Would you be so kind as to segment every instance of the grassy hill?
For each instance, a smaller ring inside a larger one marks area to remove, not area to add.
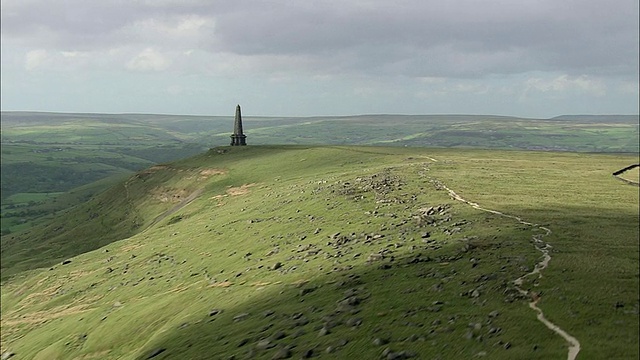
[[[87,200],[91,196],[139,170],[201,153],[210,147],[228,144],[233,120],[231,116],[195,116],[148,114],[76,114],[21,112],[2,112],[0,116],[2,149],[0,174],[1,230],[3,234],[24,230],[38,223],[50,220],[53,214],[67,209],[70,205]],[[620,152],[639,153],[638,116],[565,116],[552,119],[530,119],[502,116],[470,115],[361,115],[325,117],[269,117],[245,116],[244,121],[250,144],[283,144],[382,145],[391,146],[517,149],[592,152]],[[73,190],[75,194],[64,195]]]
[[[25,233],[2,236],[1,352],[22,359],[121,359],[368,358],[418,358],[565,359],[568,347],[566,341],[542,324],[527,303],[535,298],[548,319],[581,342],[580,358],[637,359],[639,298],[638,189],[614,178],[611,173],[639,160],[637,155],[621,155],[391,147],[293,146],[251,146],[239,148],[220,147],[188,159],[143,170],[56,219],[56,227],[38,225]],[[533,273],[547,251],[551,259],[540,277]],[[450,189],[463,198],[493,212],[481,210],[453,198]],[[521,287],[513,281],[524,276]]]

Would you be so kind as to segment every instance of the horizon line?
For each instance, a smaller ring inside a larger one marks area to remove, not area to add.
[[[602,113],[598,114],[592,113],[584,113],[562,114],[550,117],[535,117],[511,115],[505,115],[481,113],[423,113],[419,114],[395,113],[361,113],[361,114],[315,115],[247,115],[243,114],[243,117],[267,117],[290,118],[338,117],[350,117],[373,116],[482,116],[501,117],[539,120],[544,119],[552,119],[565,116],[636,116],[640,117],[640,113],[636,114],[620,113]],[[71,115],[146,115],[169,116],[211,117],[233,117],[233,115],[190,114],[168,113],[140,112],[112,112],[60,111],[34,110],[0,110],[0,113],[27,113],[48,114]]]

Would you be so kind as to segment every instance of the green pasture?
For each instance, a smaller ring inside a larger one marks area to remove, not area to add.
[[[121,359],[302,358],[377,358],[412,355],[416,358],[566,359],[567,343],[540,322],[512,281],[530,272],[542,258],[532,239],[546,227],[552,232],[542,240],[552,246],[550,263],[540,277],[526,277],[523,288],[540,296],[539,304],[548,319],[581,341],[580,358],[638,358],[638,330],[638,188],[619,181],[610,173],[638,161],[637,155],[485,150],[336,146],[249,146],[240,148],[220,147],[184,160],[142,170],[59,216],[54,222],[2,237],[1,335],[0,350],[25,359]],[[531,223],[475,209],[450,197],[443,184],[468,200]]]
[[[64,194],[60,192],[56,193],[21,193],[15,194],[7,198],[8,202],[16,204],[25,204],[31,202],[40,202],[44,200],[53,199],[62,194]]]

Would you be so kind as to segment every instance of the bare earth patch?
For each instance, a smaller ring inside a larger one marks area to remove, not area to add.
[[[154,188],[151,193],[154,199],[164,203],[168,202],[173,203],[178,203],[184,199],[187,196],[188,192],[186,189],[164,188]]]
[[[11,326],[21,324],[33,324],[42,323],[52,319],[90,311],[95,308],[89,308],[90,304],[81,304],[71,307],[62,306],[48,310],[35,312],[12,318],[3,321],[3,326]]]
[[[25,302],[25,303],[29,303],[34,302],[31,300],[35,298],[46,297],[44,298],[50,297],[54,294],[60,289],[62,288],[62,285],[58,284],[54,285],[39,292],[35,292],[30,294],[21,301],[20,303]]]
[[[105,351],[96,352],[79,356],[80,357],[76,357],[72,360],[79,360],[98,359],[102,359],[112,351],[110,350],[103,350]]]
[[[224,282],[215,283],[208,286],[211,287],[229,287],[233,284],[232,283],[228,281],[224,281]]]
[[[128,244],[130,245],[125,245],[120,248],[120,251],[125,252],[127,252],[138,249],[144,246],[143,244]]]
[[[253,183],[251,184],[246,184],[242,185],[239,187],[233,187],[226,189],[226,193],[232,196],[235,196],[244,195],[250,192],[249,188],[254,186],[257,185]]]
[[[223,169],[218,169],[212,168],[210,169],[206,169],[201,171],[200,174],[201,176],[206,177],[212,176],[215,175],[224,175],[228,172],[227,171]]]
[[[166,169],[169,167],[165,165],[157,165],[149,168],[142,172],[143,173],[152,173],[161,170]]]

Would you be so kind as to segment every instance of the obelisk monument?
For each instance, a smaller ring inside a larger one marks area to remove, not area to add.
[[[246,135],[243,134],[243,128],[242,123],[241,110],[240,105],[237,105],[235,114],[234,131],[233,135],[231,135],[231,146],[246,146]]]

